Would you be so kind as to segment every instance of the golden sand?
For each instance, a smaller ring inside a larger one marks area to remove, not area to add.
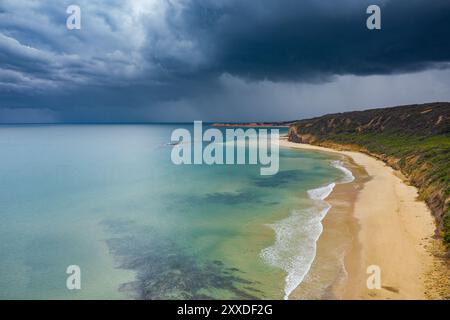
[[[324,230],[318,242],[316,259],[303,283],[293,292],[290,298],[371,299],[417,299],[440,298],[439,294],[433,293],[435,282],[440,277],[435,275],[442,267],[431,251],[438,241],[432,238],[436,227],[432,214],[424,202],[417,200],[418,193],[416,188],[407,184],[394,170],[375,158],[358,152],[342,151],[304,144],[292,143],[282,137],[280,145],[286,147],[337,153],[349,157],[348,163],[356,178],[353,183],[337,185],[333,193],[327,200],[333,207],[323,222]],[[381,289],[368,289],[367,284],[367,267],[377,265],[381,272]],[[325,277],[330,277],[328,293],[319,297],[314,295],[314,290],[319,282],[313,278],[320,278],[322,284]],[[330,264],[342,255],[342,267],[331,270]]]

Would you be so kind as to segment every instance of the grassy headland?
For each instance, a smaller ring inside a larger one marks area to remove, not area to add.
[[[450,168],[450,103],[444,102],[360,111],[326,115],[311,119],[297,121],[290,125],[289,132],[289,140],[294,142],[305,143],[356,151],[367,153],[382,160],[395,169],[400,170],[419,191],[420,196],[427,204],[437,219],[438,225],[438,231],[447,247],[450,248],[450,205],[449,198],[450,190],[449,186]]]

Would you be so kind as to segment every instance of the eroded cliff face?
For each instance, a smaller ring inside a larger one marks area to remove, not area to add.
[[[292,125],[289,127],[288,136],[288,140],[294,142],[299,143],[314,144],[314,142],[318,140],[317,139],[314,135],[311,134],[298,132],[297,127]]]
[[[346,150],[360,151],[371,155],[383,161],[394,169],[399,170],[407,177],[411,184],[418,188],[421,199],[425,200],[427,204],[435,216],[438,224],[437,233],[442,236],[446,245],[450,247],[450,212],[449,208],[450,150],[450,103],[432,103],[427,104],[335,114],[296,122],[289,127],[289,140],[293,142],[312,144]]]

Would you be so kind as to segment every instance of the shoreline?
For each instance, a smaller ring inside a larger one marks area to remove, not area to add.
[[[346,280],[348,275],[344,260],[347,253],[354,245],[356,247],[360,243],[354,241],[355,236],[358,232],[358,221],[353,215],[353,210],[356,197],[364,182],[369,178],[363,169],[357,165],[348,157],[343,156],[339,161],[342,162],[344,167],[350,170],[354,179],[351,181],[337,181],[333,190],[326,200],[330,207],[329,211],[322,221],[323,230],[316,244],[317,247],[316,256],[305,279],[297,288],[289,298],[294,299],[339,299],[342,287]]]
[[[433,250],[438,240],[434,239],[435,225],[434,218],[425,203],[417,200],[417,189],[406,184],[396,171],[374,158],[358,152],[342,151],[312,145],[289,142],[285,137],[280,137],[280,146],[284,147],[319,151],[341,155],[347,158],[346,166],[351,166],[351,170],[355,172],[355,181],[345,184],[338,184],[327,201],[333,206],[323,221],[324,229],[317,243],[317,254],[315,260],[303,282],[292,292],[291,299],[310,298],[343,299],[436,299],[441,297],[435,285],[439,280],[445,280],[446,274],[438,272],[442,264],[434,256]],[[366,283],[368,275],[365,270],[372,265],[380,266],[381,273],[381,289],[368,289]],[[317,277],[330,280],[327,288],[322,288],[326,293],[318,297],[311,293],[317,284]],[[332,269],[326,265],[332,263],[332,258],[336,261],[342,259],[339,273],[337,264]]]

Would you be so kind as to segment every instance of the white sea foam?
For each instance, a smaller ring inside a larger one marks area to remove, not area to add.
[[[261,255],[268,264],[281,268],[287,273],[284,298],[287,299],[294,289],[301,283],[308,272],[316,254],[316,243],[322,232],[322,226],[321,221],[326,215],[331,206],[325,203],[321,208],[315,207],[303,210],[295,211],[287,218],[282,220],[275,224],[269,226],[276,231],[276,240],[274,245],[261,251]]]
[[[334,183],[332,183],[326,186],[313,189],[307,191],[307,192],[309,196],[312,200],[325,200],[332,192],[336,184]]]
[[[332,161],[331,164],[334,167],[340,170],[345,174],[344,178],[341,178],[343,179],[338,182],[340,183],[347,183],[351,182],[355,180],[355,178],[350,170],[345,167],[342,161],[336,160],[338,161]]]
[[[262,250],[261,255],[264,260],[269,264],[283,269],[287,274],[285,281],[284,299],[288,299],[293,290],[299,286],[309,271],[316,255],[316,244],[323,230],[322,221],[332,206],[324,200],[332,193],[336,183],[332,183],[324,186],[306,191],[315,204],[311,207],[303,210],[295,210],[289,217],[271,225],[276,234],[276,239],[275,244]],[[344,179],[339,180],[337,183],[348,183],[354,180],[352,172],[345,167],[341,161],[334,161],[330,164],[345,173]]]

